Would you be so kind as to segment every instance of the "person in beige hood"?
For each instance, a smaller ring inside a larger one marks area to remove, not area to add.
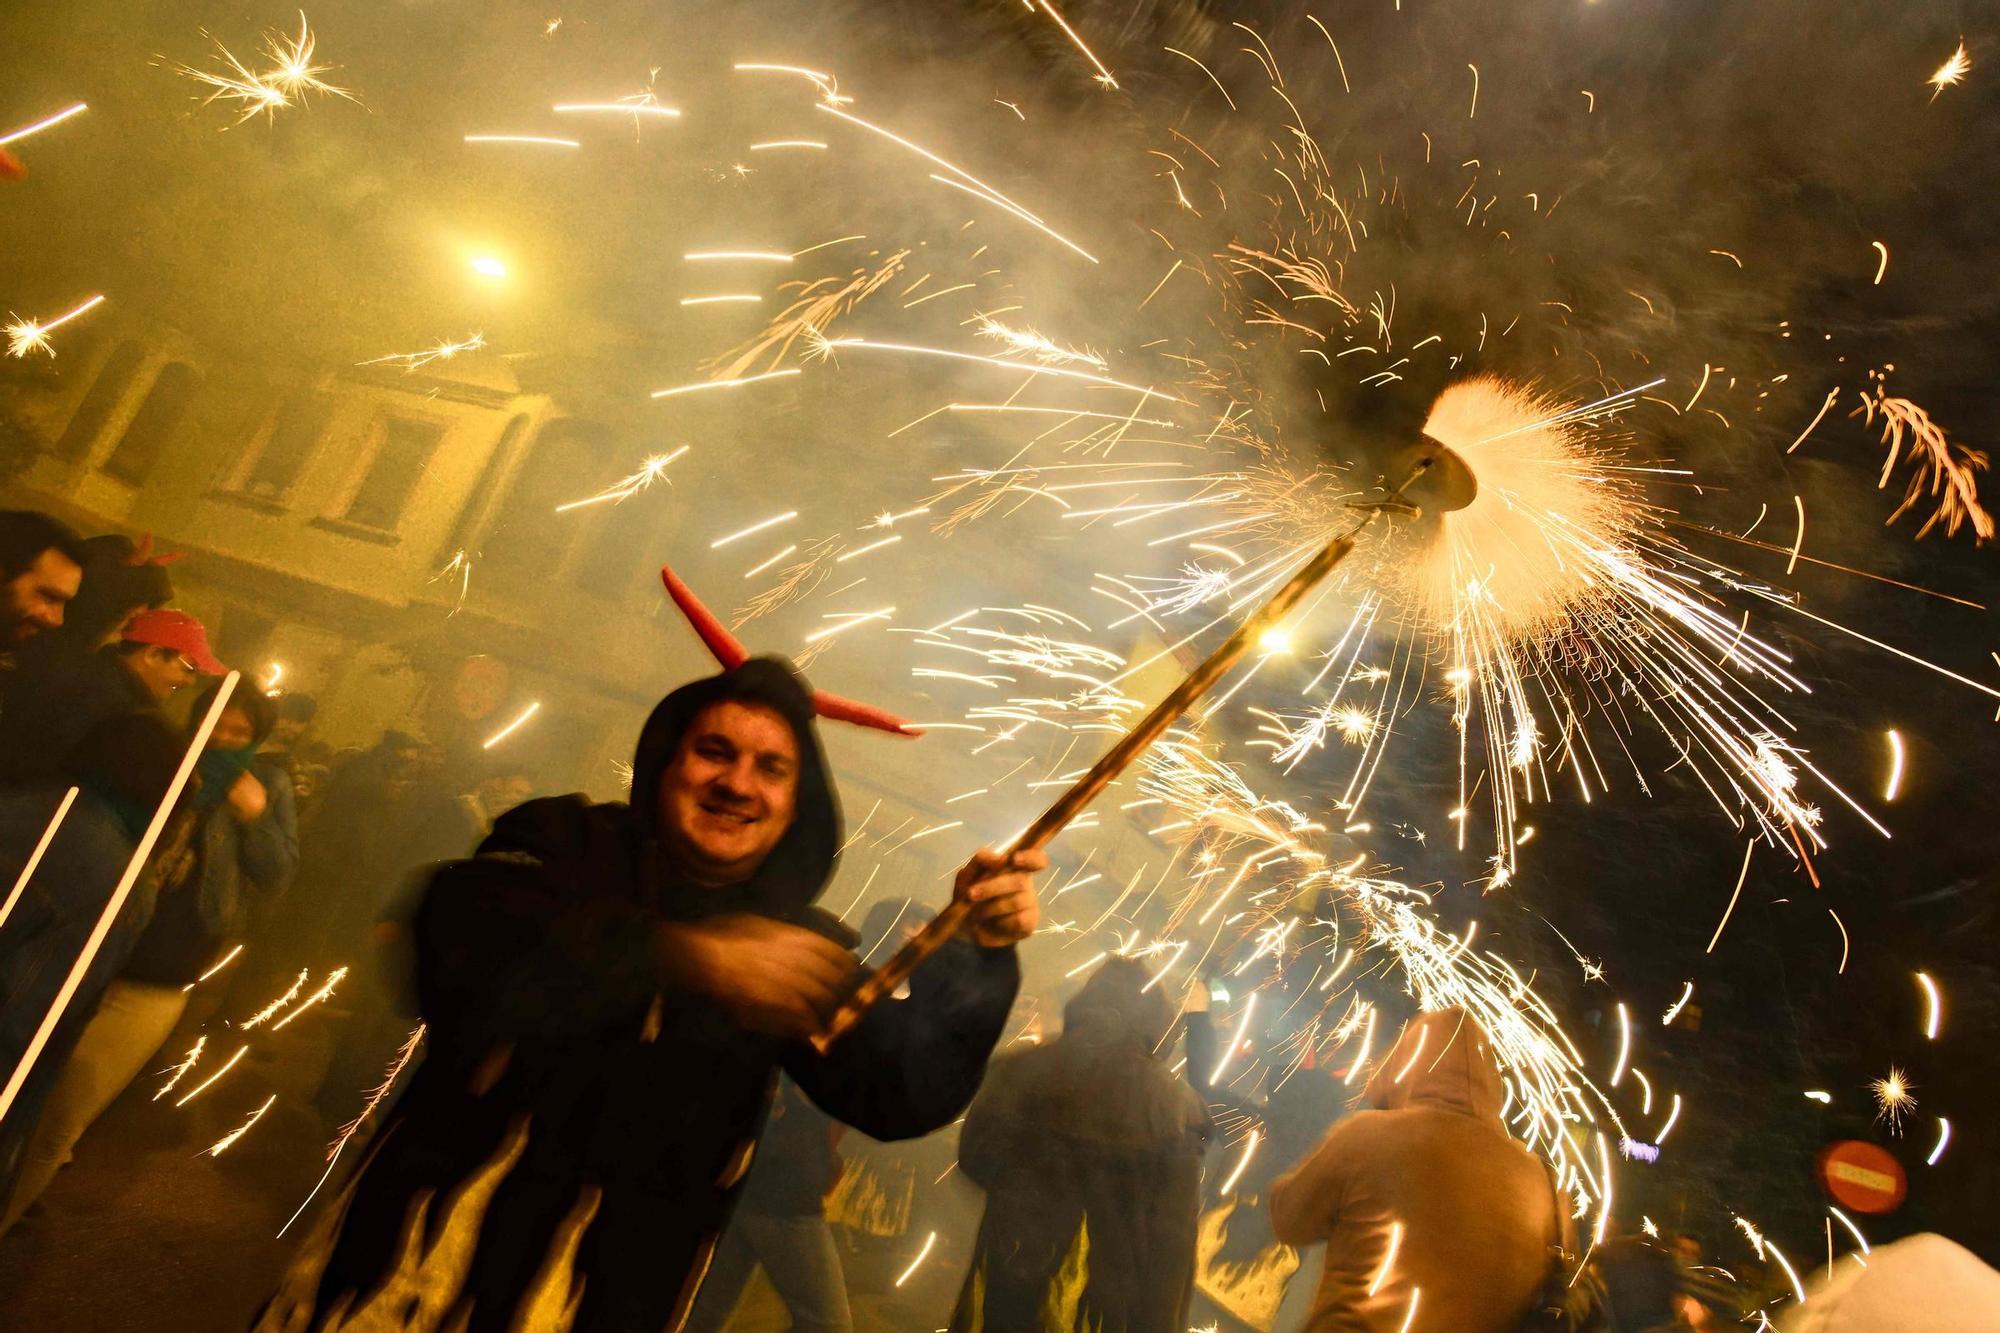
[[[1505,1092],[1484,1030],[1456,1007],[1417,1016],[1377,1066],[1362,1095],[1366,1107],[1337,1122],[1313,1152],[1273,1185],[1269,1212],[1277,1239],[1297,1247],[1325,1242],[1324,1274],[1306,1327],[1309,1333],[1398,1333],[1406,1328],[1491,1333],[1516,1329],[1531,1311],[1550,1274],[1562,1226],[1551,1177],[1537,1159],[1507,1135],[1499,1118]]]

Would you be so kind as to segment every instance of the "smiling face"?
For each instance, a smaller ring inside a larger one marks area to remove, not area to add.
[[[789,724],[777,711],[759,704],[725,701],[704,708],[689,726],[672,761],[662,774],[657,806],[664,843],[679,869],[700,885],[717,886],[740,883],[752,875],[787,832],[795,816],[799,761],[798,742]]]

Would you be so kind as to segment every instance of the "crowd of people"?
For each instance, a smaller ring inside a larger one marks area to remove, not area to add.
[[[484,833],[503,801],[525,797],[528,775],[503,760],[449,782],[437,748],[392,731],[370,750],[339,756],[312,735],[318,705],[310,695],[269,691],[248,671],[233,688],[121,908],[97,929],[227,674],[200,619],[173,607],[172,557],[118,534],[82,538],[51,515],[0,510],[0,879],[16,891],[0,908],[0,1065],[29,1069],[0,1123],[0,1237],[16,1225],[75,1151],[86,1130],[140,1074],[155,1069],[172,1035],[253,994],[300,961],[340,957],[356,974],[338,1009],[345,1028],[321,1087],[326,1118],[338,1125],[408,1029],[378,937],[414,867],[462,853]],[[235,966],[213,986],[194,989],[219,963]],[[237,962],[253,935],[270,948]],[[53,1008],[61,1017],[46,1035],[38,1030]]]
[[[1688,1238],[1611,1238],[1581,1274],[1568,1196],[1502,1125],[1502,1077],[1484,1032],[1459,1010],[1415,1014],[1349,1108],[1352,1069],[1305,1065],[1252,1106],[1203,1078],[1217,1063],[1212,1009],[1229,998],[1206,977],[1174,997],[1136,959],[1109,957],[1067,998],[1059,1034],[1007,1043],[1021,978],[1015,947],[1037,929],[1039,853],[975,853],[954,883],[972,923],[838,1043],[813,1041],[858,974],[929,920],[915,903],[878,902],[857,933],[817,905],[844,840],[811,692],[786,662],[756,658],[669,693],[638,737],[629,802],[534,798],[528,776],[507,766],[449,772],[448,758],[400,731],[338,760],[312,739],[312,700],[263,690],[247,673],[217,711],[225,672],[200,621],[176,608],[167,559],[120,535],[83,539],[46,514],[0,511],[0,890],[0,1075],[19,1070],[0,1121],[0,1236],[21,1222],[106,1109],[201,1012],[204,981],[256,939],[277,962],[241,973],[267,981],[302,956],[349,959],[343,1030],[320,1088],[328,1124],[340,1121],[417,1022],[424,1049],[365,1155],[318,1211],[258,1328],[725,1330],[759,1267],[800,1331],[873,1326],[857,1315],[847,1271],[872,1225],[910,1239],[936,1191],[976,1187],[984,1206],[959,1255],[956,1303],[907,1315],[907,1326],[975,1333],[1172,1333],[1225,1319],[1198,1279],[1263,1251],[1288,1256],[1273,1330],[1657,1329],[1733,1323],[1750,1297]],[[946,1145],[943,1163],[895,1157],[896,1142]],[[166,808],[185,756],[215,715],[179,799]]]

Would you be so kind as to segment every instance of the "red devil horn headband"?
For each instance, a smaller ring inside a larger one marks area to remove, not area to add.
[[[694,594],[669,566],[663,565],[661,573],[666,592],[712,655],[724,669],[734,669],[748,660],[749,652]],[[811,694],[814,711],[819,716],[913,738],[922,735],[922,729],[873,706],[815,689]]]
[[[134,567],[146,565],[164,566],[179,562],[184,556],[185,552],[171,552],[154,555],[154,536],[150,531],[141,535],[126,563]]]

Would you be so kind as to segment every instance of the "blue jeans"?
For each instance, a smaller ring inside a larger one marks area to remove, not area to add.
[[[745,1287],[760,1263],[791,1315],[793,1333],[852,1333],[852,1324],[839,1255],[830,1226],[822,1215],[780,1216],[760,1214],[739,1209],[721,1237],[684,1333],[718,1333],[727,1327]]]

